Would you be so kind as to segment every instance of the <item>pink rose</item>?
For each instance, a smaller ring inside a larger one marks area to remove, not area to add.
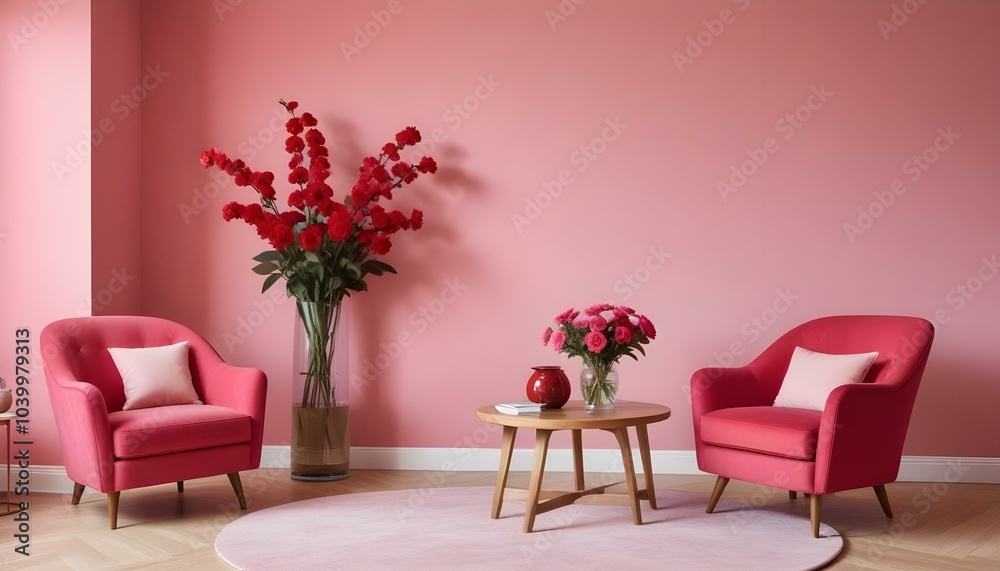
[[[584,336],[584,341],[590,351],[598,353],[607,345],[607,340],[602,333],[595,331],[591,331]]]
[[[582,329],[587,330],[590,326],[590,319],[585,317],[576,317],[572,322],[573,327],[577,329]]]
[[[596,315],[591,318],[589,326],[590,330],[594,332],[602,331],[609,325],[606,319],[600,315]]]
[[[565,332],[561,330],[556,330],[551,336],[550,341],[554,350],[560,353],[563,349],[566,341],[566,336]]]
[[[623,345],[627,345],[632,341],[633,337],[632,331],[627,327],[623,326],[619,326],[615,328],[614,335],[615,340],[617,344]]]

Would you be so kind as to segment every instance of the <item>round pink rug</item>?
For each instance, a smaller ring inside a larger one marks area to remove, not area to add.
[[[580,569],[805,570],[820,568],[834,559],[843,548],[843,540],[833,528],[821,524],[820,538],[813,539],[808,518],[720,501],[714,514],[705,514],[708,495],[666,490],[657,492],[657,511],[642,502],[643,526],[634,526],[628,506],[572,505],[536,516],[535,533],[522,534],[524,501],[506,500],[499,520],[489,518],[493,488],[468,488],[440,488],[338,495],[291,503],[248,514],[224,527],[214,546],[221,557],[236,568],[245,570],[378,569],[520,569],[531,568]]]

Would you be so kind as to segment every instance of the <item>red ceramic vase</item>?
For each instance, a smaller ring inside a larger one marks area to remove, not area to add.
[[[554,409],[561,408],[569,399],[571,392],[571,385],[565,372],[558,366],[538,366],[532,367],[534,371],[527,383],[526,391],[529,401],[541,404],[543,408]]]

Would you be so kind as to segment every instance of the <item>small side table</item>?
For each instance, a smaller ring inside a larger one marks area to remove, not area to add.
[[[11,501],[10,474],[11,468],[10,447],[11,443],[10,434],[10,424],[18,416],[14,413],[0,413],[0,425],[4,426],[6,430],[5,451],[5,457],[7,464],[5,506],[4,511],[0,512],[0,516],[10,515],[20,511],[17,503]]]
[[[523,532],[528,533],[532,531],[536,515],[575,503],[586,496],[601,494],[612,501],[601,502],[631,506],[634,523],[639,526],[642,522],[639,500],[646,499],[654,510],[656,505],[648,437],[647,425],[667,419],[671,413],[669,408],[656,404],[625,401],[616,401],[611,409],[586,410],[582,401],[572,401],[558,409],[518,415],[510,415],[499,412],[492,405],[479,408],[476,415],[483,421],[503,426],[501,457],[493,501],[491,517],[497,520],[500,515],[517,428],[534,428],[536,432],[535,452],[528,492]],[[621,450],[628,495],[605,493],[609,485],[585,489],[581,433],[582,429],[601,429],[614,434]],[[548,499],[540,501],[544,467],[551,433],[557,430],[571,430],[575,484],[576,491],[547,493]],[[645,489],[638,491],[627,427],[635,427],[645,479]]]

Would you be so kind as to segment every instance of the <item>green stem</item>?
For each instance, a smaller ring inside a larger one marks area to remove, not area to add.
[[[340,314],[339,303],[323,302],[306,302],[298,301],[297,305],[308,347],[306,371],[299,373],[305,375],[302,397],[302,406],[306,408],[329,407],[336,403],[335,388],[331,383],[331,368],[336,349],[336,333],[339,326]]]

